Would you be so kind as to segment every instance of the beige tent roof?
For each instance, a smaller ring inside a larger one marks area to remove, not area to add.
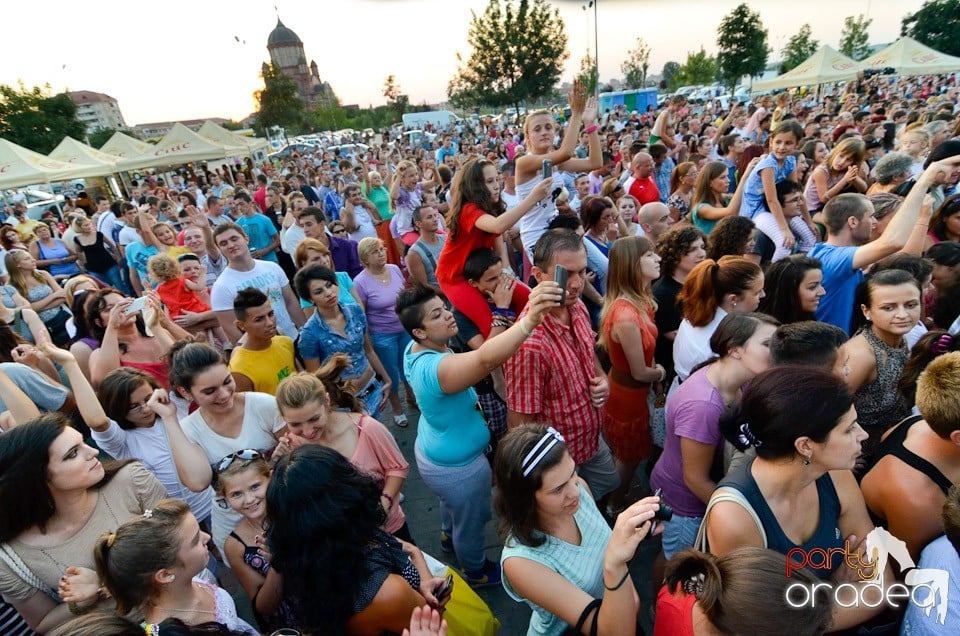
[[[67,163],[53,159],[20,146],[6,139],[0,139],[0,189],[16,188],[28,185],[46,183],[68,179],[72,177],[73,166]]]
[[[155,146],[151,147],[144,153],[138,156],[121,160],[118,166],[124,170],[128,170],[193,162],[216,159],[223,159],[237,154],[230,149],[203,137],[177,122],[163,139]]]
[[[73,165],[74,169],[69,178],[82,178],[104,176],[111,174],[116,171],[117,157],[104,153],[70,137],[65,137],[57,147],[50,153],[48,157]]]
[[[948,73],[960,70],[960,58],[947,55],[939,52],[908,37],[902,37],[885,49],[859,62],[861,69],[871,69],[893,68],[896,74],[904,76]]]
[[[106,154],[121,158],[131,158],[142,154],[148,151],[152,146],[149,144],[129,136],[123,133],[118,131],[100,148],[100,151]]]
[[[823,45],[819,50],[806,60],[790,71],[775,78],[753,83],[752,91],[761,91],[804,86],[808,86],[849,80],[855,78],[860,67],[857,62],[837,51],[828,45]]]
[[[235,155],[245,155],[268,146],[267,140],[244,137],[226,129],[210,120],[206,120],[197,132],[199,135],[226,147],[237,147]]]

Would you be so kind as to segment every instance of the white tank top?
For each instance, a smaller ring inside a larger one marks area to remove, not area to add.
[[[560,171],[555,168],[552,176],[553,182],[551,193],[541,200],[519,220],[520,237],[524,248],[532,258],[533,248],[539,238],[547,231],[549,224],[558,214],[555,202],[555,198],[552,193],[564,187],[563,181]],[[531,193],[541,180],[538,174],[525,183],[516,185],[516,194],[518,199],[522,201]]]

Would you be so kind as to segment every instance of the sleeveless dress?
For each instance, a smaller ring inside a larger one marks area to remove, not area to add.
[[[909,351],[904,341],[897,347],[892,347],[876,336],[871,328],[865,328],[861,331],[874,353],[877,372],[877,379],[860,387],[854,395],[854,403],[860,425],[869,435],[869,439],[862,444],[863,454],[868,466],[873,463],[873,457],[881,437],[887,430],[910,414],[910,408],[897,387],[900,378],[909,355]]]
[[[752,474],[753,460],[740,470],[729,475],[719,483],[717,487],[728,487],[739,491],[750,504],[760,520],[767,538],[767,548],[786,555],[790,550],[798,548],[808,553],[815,548],[825,549],[831,556],[831,561],[828,567],[812,569],[813,573],[822,579],[828,579],[842,563],[845,538],[838,525],[841,510],[839,498],[833,481],[829,474],[825,474],[815,481],[818,495],[818,525],[812,536],[802,544],[796,544],[786,536],[775,516],[762,494]]]
[[[43,245],[42,241],[37,240],[38,256],[38,260],[49,260],[61,258],[67,258],[72,255],[61,239],[53,238],[54,246],[52,247]],[[50,274],[54,276],[71,276],[81,271],[75,262],[66,263],[52,264],[46,267]]]
[[[653,444],[650,429],[650,412],[646,405],[651,383],[637,381],[632,378],[628,361],[622,345],[610,339],[614,323],[622,321],[635,323],[640,327],[645,365],[653,367],[657,335],[653,312],[649,311],[646,319],[641,315],[639,310],[627,300],[616,299],[601,327],[609,351],[612,367],[608,374],[610,393],[609,399],[604,407],[606,439],[615,457],[627,463],[641,460],[650,456]]]
[[[253,608],[254,615],[260,627],[267,632],[271,632],[281,628],[296,625],[296,618],[286,601],[281,601],[276,614],[268,616],[263,616]],[[246,565],[262,576],[266,577],[271,564],[261,555],[257,546],[248,545],[232,530],[229,536],[235,539],[244,547],[243,560]]]
[[[52,288],[46,284],[41,284],[33,287],[27,290],[26,298],[32,303],[42,300],[53,293]],[[38,314],[42,321],[46,323],[51,320],[61,312],[66,307],[62,303],[54,307],[39,311]]]

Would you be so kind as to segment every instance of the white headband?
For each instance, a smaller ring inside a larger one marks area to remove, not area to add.
[[[543,436],[524,458],[521,465],[523,471],[522,476],[527,477],[532,471],[542,460],[549,451],[559,442],[564,442],[563,436],[556,430],[552,427],[548,427]]]

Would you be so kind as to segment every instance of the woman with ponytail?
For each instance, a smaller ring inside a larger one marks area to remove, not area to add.
[[[684,318],[678,330],[673,347],[674,365],[679,382],[685,381],[695,367],[711,357],[710,338],[726,314],[737,312],[755,312],[764,296],[764,275],[759,266],[745,258],[733,256],[725,256],[716,261],[708,259],[702,261],[692,269],[685,280],[678,298],[683,307]]]
[[[162,634],[158,624],[165,619],[177,618],[189,625],[215,621],[246,634],[255,635],[260,633],[238,617],[233,599],[226,591],[199,578],[208,561],[207,543],[211,537],[202,531],[197,520],[184,502],[176,499],[164,499],[118,527],[116,531],[103,534],[95,544],[93,552],[98,575],[115,601],[117,613],[121,615],[136,611],[144,615],[146,634]]]
[[[815,602],[796,607],[786,602],[788,586],[798,585],[807,588],[819,581],[808,569],[791,570],[790,578],[784,576],[787,567],[786,556],[772,551],[755,548],[741,548],[719,557],[689,549],[679,553],[667,563],[664,585],[658,593],[654,636],[672,636],[676,634],[703,636],[718,634],[750,634],[754,636],[779,636],[787,632],[794,636],[819,636],[831,629],[831,600],[821,590]]]

